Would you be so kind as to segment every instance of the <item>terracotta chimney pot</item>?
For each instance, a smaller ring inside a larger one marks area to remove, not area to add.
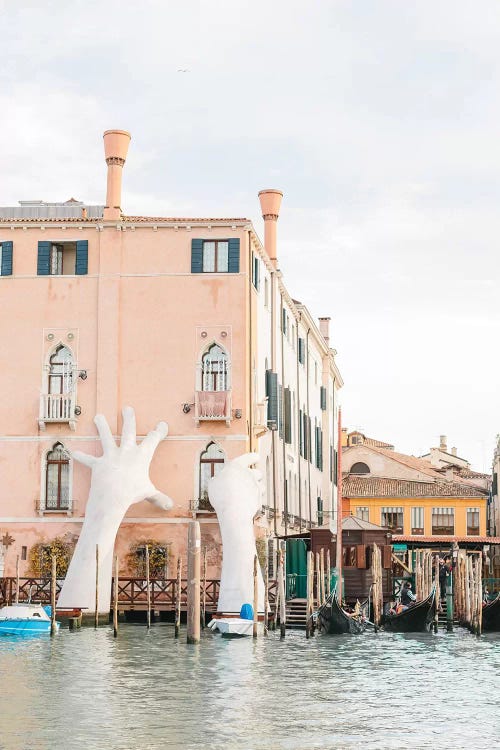
[[[267,189],[259,192],[258,196],[260,201],[265,230],[264,241],[264,245],[267,253],[275,268],[278,266],[277,254],[276,231],[276,227],[283,195],[281,191],[274,189]]]
[[[131,135],[127,131],[121,130],[106,130],[103,135],[104,141],[105,159],[108,167],[107,178],[107,188],[106,205],[104,211],[104,220],[117,220],[121,218],[121,201],[122,173],[128,151]]]

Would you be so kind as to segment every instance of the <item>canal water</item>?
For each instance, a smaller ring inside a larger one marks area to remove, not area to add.
[[[143,625],[122,625],[116,642],[110,629],[61,630],[55,639],[20,640],[0,637],[0,749],[5,750],[67,750],[78,747],[100,750],[221,749],[269,750],[317,748],[469,748],[474,749],[498,747],[500,735],[500,635],[474,637],[464,630],[449,634],[373,634],[337,637],[317,636],[307,642],[303,632],[289,632],[284,642],[273,632],[269,638],[228,640],[206,632],[199,646],[186,646],[185,635],[176,642],[171,625],[154,625],[149,633]]]

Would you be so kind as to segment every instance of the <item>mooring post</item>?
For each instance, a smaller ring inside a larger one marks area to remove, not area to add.
[[[331,593],[331,563],[330,548],[328,548],[327,551],[326,555],[327,579],[326,585],[327,597],[329,597]]]
[[[199,521],[190,521],[188,528],[188,576],[187,599],[187,643],[192,644],[198,644],[200,641],[200,576],[201,538],[200,525]]]
[[[438,631],[438,623],[440,603],[439,576],[439,553],[434,558],[434,588],[435,592],[434,605],[434,632],[437,633]]]
[[[116,639],[118,635],[118,569],[119,571],[118,555],[115,555],[114,564],[113,595],[113,634]]]
[[[477,635],[480,636],[482,632],[482,619],[483,597],[482,572],[482,552],[479,552],[477,561],[478,569],[478,620]]]
[[[56,596],[57,574],[57,560],[55,555],[52,555],[51,584],[51,622],[50,635],[53,636],[57,633],[56,618]]]
[[[312,552],[308,551],[307,554],[306,584],[306,638],[309,639],[311,635],[311,616],[312,616],[310,604],[311,600],[311,572]]]
[[[95,589],[95,608],[94,627],[97,629],[99,622],[99,615],[98,611],[99,601],[98,593],[99,579],[99,548],[96,544],[96,553],[95,557],[96,563]]]
[[[16,562],[16,589],[15,604],[19,604],[19,555],[17,555]]]
[[[280,591],[280,638],[285,638],[286,632],[286,597],[285,588],[284,567],[283,550],[280,550],[280,558],[278,574],[278,583]]]
[[[207,548],[205,545],[203,555],[203,581],[202,594],[201,617],[201,628],[204,629],[206,624],[206,584],[207,562]]]
[[[446,618],[447,624],[446,626],[447,632],[453,632],[453,575],[451,571],[446,575]]]
[[[264,574],[264,636],[268,636],[269,624],[269,619],[268,615],[269,607],[269,575],[268,552],[268,545],[266,539],[265,569]]]
[[[181,558],[179,555],[177,562],[177,570],[176,591],[175,612],[175,616],[174,637],[177,638],[179,637],[180,628],[181,610]]]
[[[146,576],[147,598],[147,628],[149,629],[151,626],[151,603],[150,580],[150,567],[149,546],[150,545],[146,544],[145,549],[145,558]]]
[[[258,556],[254,554],[253,579],[253,625],[252,632],[253,638],[257,638],[258,634],[258,578],[257,574],[258,570]]]

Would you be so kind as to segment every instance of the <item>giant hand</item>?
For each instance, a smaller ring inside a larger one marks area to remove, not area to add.
[[[229,613],[239,613],[243,603],[253,604],[253,568],[256,549],[253,520],[262,503],[262,476],[260,471],[251,468],[258,460],[258,453],[247,453],[226,464],[222,471],[208,482],[208,492],[210,501],[217,514],[222,540],[223,557],[218,607],[218,612]],[[264,586],[260,566],[258,566],[258,611],[264,613]]]
[[[82,530],[56,606],[63,608],[78,608],[94,610],[95,602],[96,545],[99,545],[99,612],[109,611],[112,574],[112,561],[114,545],[117,532],[124,515],[132,505],[145,499],[165,510],[171,508],[173,504],[170,498],[157,490],[149,478],[149,469],[152,458],[159,443],[167,434],[168,428],[165,422],[161,422],[144,439],[139,446],[136,442],[136,425],[134,409],[126,406],[123,410],[123,426],[120,447],[116,444],[104,415],[97,415],[94,420],[102,443],[103,456],[97,457],[79,452],[73,452],[73,458],[91,469],[92,473],[90,491]]]

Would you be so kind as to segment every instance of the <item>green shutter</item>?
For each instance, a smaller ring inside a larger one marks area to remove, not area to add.
[[[302,416],[303,428],[303,456],[307,461],[309,454],[309,445],[308,422],[308,417],[304,412]]]
[[[86,275],[88,272],[88,240],[80,240],[76,242],[76,262],[75,271],[76,275]]]
[[[268,428],[271,430],[276,430],[278,426],[278,395],[277,374],[268,369],[266,372],[266,395],[268,398],[268,416],[267,414]]]
[[[326,411],[327,407],[327,394],[326,387],[321,386],[320,389],[320,406],[321,410]]]
[[[285,441],[288,445],[292,443],[292,425],[291,402],[291,392],[289,388],[284,388],[284,403],[285,425]]]
[[[203,273],[203,239],[191,239],[191,273]]]
[[[0,275],[5,276],[12,275],[13,257],[13,241],[5,241],[1,243],[2,252],[1,256],[2,258],[2,263],[0,271]]]
[[[307,417],[308,423],[308,459],[311,463],[312,461],[312,421],[310,417]]]
[[[231,238],[228,242],[228,273],[239,273],[240,267],[240,242],[239,238]]]
[[[285,309],[283,307],[282,312],[282,330],[284,334],[286,334],[287,324],[287,314]]]
[[[50,255],[51,243],[48,241],[39,241],[38,246],[37,275],[50,275]]]
[[[300,363],[304,365],[305,359],[305,343],[303,338],[299,336],[298,343],[298,358]]]

